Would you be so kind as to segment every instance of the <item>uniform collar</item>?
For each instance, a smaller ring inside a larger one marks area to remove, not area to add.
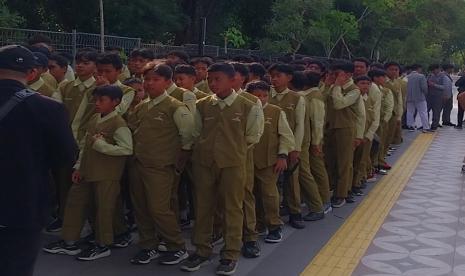
[[[121,80],[117,80],[117,81],[112,84],[113,85],[120,86],[123,84],[119,81]]]
[[[43,77],[39,77],[39,79],[33,83],[29,85],[29,89],[30,87],[31,89],[36,91],[46,82],[41,78]]]
[[[234,91],[239,95],[242,94],[244,91],[241,87],[240,89]]]
[[[164,100],[165,98],[169,96],[166,90],[164,93],[155,98],[151,99],[150,100],[151,105],[154,106],[158,104]]]
[[[97,122],[98,124],[101,123],[102,123],[118,115],[117,111],[115,110],[103,117],[99,116],[99,118]]]
[[[288,88],[285,89],[285,90],[279,93],[274,89],[272,89],[271,94],[272,97],[276,97],[278,95],[284,95],[290,92],[291,90]]]
[[[342,88],[345,89],[349,88],[350,86],[354,84],[353,80],[351,77],[348,82],[343,85]]]
[[[166,91],[168,95],[171,95],[175,89],[176,90],[178,88],[176,84],[173,82],[172,84]]]
[[[231,106],[234,102],[238,95],[236,91],[235,93],[234,89],[231,94],[227,97],[224,99],[220,99],[215,93],[212,98],[213,99],[212,104],[212,105],[216,105],[220,102],[224,102],[227,106]]]
[[[266,103],[262,105],[262,109],[264,109],[269,105],[267,101]]]
[[[78,85],[82,84],[87,88],[91,87],[95,82],[95,78],[93,76],[87,79],[88,80],[83,81],[78,78],[75,79],[73,87],[74,86],[80,86]]]

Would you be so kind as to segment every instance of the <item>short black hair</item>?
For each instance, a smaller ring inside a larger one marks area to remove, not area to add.
[[[353,63],[357,62],[361,62],[365,63],[366,66],[369,67],[371,63],[367,58],[361,57],[359,57],[352,60]]]
[[[69,63],[68,59],[61,55],[62,54],[52,53],[49,58],[49,61],[55,61],[57,64],[59,66],[63,68],[63,67],[67,67],[69,64]]]
[[[305,73],[308,81],[307,83],[309,87],[318,87],[320,83],[321,79],[321,75],[317,73],[313,72],[307,72]]]
[[[454,69],[455,69],[455,66],[452,64],[443,64],[442,67],[443,70]]]
[[[235,71],[234,66],[228,63],[221,62],[219,63],[215,63],[211,65],[208,69],[208,71],[209,73],[214,72],[221,72],[227,75],[228,77],[233,78],[235,74]]]
[[[123,68],[123,64],[121,58],[118,54],[114,53],[103,53],[99,55],[97,59],[97,64],[107,64],[105,65],[111,64],[115,69],[119,70]]]
[[[193,58],[190,63],[190,64],[194,66],[199,63],[203,63],[204,64],[208,67],[213,64],[213,62],[212,58],[208,57],[196,57],[198,58]]]
[[[171,67],[170,66],[163,63],[162,64],[148,63],[144,69],[144,77],[147,73],[152,72],[166,79],[170,79],[171,80],[173,76],[173,71]]]
[[[249,82],[246,86],[245,91],[251,93],[256,90],[259,90],[270,91],[270,85],[264,81],[251,81],[253,82]]]
[[[28,45],[33,45],[39,43],[43,43],[49,45],[53,44],[52,43],[52,40],[47,36],[43,34],[36,34],[28,38]]]
[[[189,63],[189,56],[185,51],[175,50],[174,51],[170,51],[167,55],[168,56],[172,55],[177,57],[184,61],[185,63]]]
[[[104,86],[100,86],[96,87],[92,93],[93,96],[100,96],[100,97],[104,96],[108,96],[110,99],[115,100],[121,100],[123,95],[123,93],[120,87],[116,85],[102,85]]]
[[[438,64],[430,64],[428,68],[429,71],[436,70],[436,69],[440,69],[442,67]]]
[[[341,70],[347,73],[353,73],[354,71],[354,64],[350,62],[344,61],[337,61],[332,64],[330,68],[331,70],[332,71]]]
[[[49,49],[43,46],[30,46],[28,47],[31,52],[38,52],[43,54],[48,57],[52,54],[51,53]]]
[[[238,62],[232,62],[230,63],[234,68],[234,70],[242,76],[246,78],[246,80],[247,80],[249,76],[249,72],[250,72],[248,68],[245,64]]]
[[[36,68],[40,67],[44,68],[48,68],[48,57],[42,53],[40,52],[33,52],[37,65],[34,67]]]
[[[354,79],[354,83],[357,83],[361,81],[370,81],[370,82],[372,81],[370,77],[364,75],[362,76],[357,77]]]
[[[373,63],[370,65],[370,69],[378,69],[383,70],[385,69],[383,64],[379,63]]]
[[[368,72],[368,76],[372,79],[370,80],[374,80],[375,77],[379,77],[386,76],[386,72],[383,70],[377,69],[373,69]]]
[[[420,64],[413,64],[408,67],[410,67],[409,69],[413,71],[415,71],[424,67]]]
[[[143,80],[139,78],[133,77],[131,78],[129,78],[123,81],[122,84],[129,86],[135,84],[143,84]]]
[[[90,61],[96,63],[97,61],[98,56],[98,52],[94,51],[79,51],[76,55],[75,59],[77,62],[82,61]]]
[[[304,58],[304,61],[306,61],[306,65],[308,66],[312,64],[314,64],[318,66],[323,73],[326,69],[326,66],[320,61],[315,59],[305,60]]]
[[[132,58],[139,57],[146,59],[152,60],[155,58],[155,54],[154,53],[151,49],[145,48],[137,48],[133,50],[132,50],[130,54],[131,59]]]
[[[262,64],[255,62],[248,64],[248,66],[249,72],[257,76],[261,79],[263,79],[266,74],[266,70],[264,66]]]
[[[384,65],[385,70],[386,69],[392,66],[395,66],[399,68],[400,71],[401,67],[400,64],[394,61],[388,61],[390,62],[386,62]]]
[[[175,67],[174,74],[184,74],[192,76],[196,76],[196,72],[194,67],[191,65],[184,64],[180,64]]]
[[[295,71],[293,74],[293,76],[291,81],[291,85],[296,89],[300,91],[305,89],[306,86],[308,86],[308,79],[306,75],[303,71]]]
[[[232,60],[236,62],[249,63],[254,61],[253,58],[247,55],[237,55],[233,57]]]
[[[104,50],[109,51],[116,51],[121,52],[123,49],[121,47],[117,46],[108,46],[104,48],[106,49]]]
[[[294,71],[292,67],[293,66],[287,65],[289,64],[279,63],[274,63],[276,64],[272,64],[268,69],[269,72],[275,71],[289,75],[293,75]]]

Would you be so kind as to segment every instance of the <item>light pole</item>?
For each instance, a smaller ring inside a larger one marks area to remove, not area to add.
[[[105,51],[104,38],[104,7],[103,0],[99,0],[100,12],[100,49],[102,53]]]

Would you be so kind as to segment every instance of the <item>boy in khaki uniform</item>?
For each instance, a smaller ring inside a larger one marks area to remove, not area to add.
[[[311,127],[311,120],[310,116],[315,114],[311,113],[310,106],[312,98],[309,94],[310,85],[307,75],[302,71],[295,71],[291,83],[292,89],[296,91],[306,100],[305,129],[304,138],[302,144],[302,150],[300,155],[299,172],[299,183],[302,197],[307,204],[310,212],[303,218],[306,221],[314,221],[324,219],[324,209],[322,200],[319,193],[318,186],[311,172],[310,163],[310,151],[312,134],[313,130]]]
[[[283,223],[279,215],[279,192],[276,184],[278,177],[287,167],[287,156],[294,148],[295,143],[293,134],[287,121],[285,113],[278,107],[274,105],[268,104],[270,87],[265,81],[254,81],[247,84],[246,91],[261,99],[265,118],[264,131],[259,143],[254,146],[254,190],[257,203],[256,205],[257,213],[262,213],[264,216],[265,224],[268,230],[268,234],[265,238],[265,242],[272,243],[279,243],[282,239],[282,227]]]
[[[201,99],[210,95],[206,93],[195,86],[196,76],[196,72],[194,67],[190,65],[182,64],[181,65],[177,65],[174,72],[174,80],[175,84],[179,87],[187,90],[195,94],[197,100]]]
[[[92,93],[95,87],[95,79],[93,76],[96,71],[97,52],[82,51],[77,53],[76,58],[76,74],[77,78],[73,81],[64,81],[57,92],[52,95],[53,98],[63,103],[69,115],[69,121],[74,137],[79,145],[83,145],[82,140],[85,134],[86,126],[88,122],[95,112],[95,105],[93,103]],[[72,183],[71,181],[72,167],[60,169],[52,172],[57,196],[58,208],[58,216],[45,228],[49,232],[56,232],[61,230],[68,191]]]
[[[378,127],[377,134],[380,140],[379,142],[378,149],[371,154],[372,160],[374,166],[380,173],[385,174],[385,170],[381,171],[384,167],[385,163],[385,156],[386,148],[390,145],[387,141],[389,130],[389,122],[392,116],[394,105],[394,100],[393,95],[390,89],[384,87],[386,76],[385,71],[380,70],[376,69],[369,72],[369,77],[372,79],[373,83],[377,85],[382,93],[381,101],[380,118],[379,129]]]
[[[356,148],[354,155],[354,163],[353,161],[354,172],[352,184],[352,193],[357,196],[363,195],[361,182],[367,175],[368,170],[371,168],[370,154],[372,146],[372,141],[375,133],[379,126],[379,115],[381,103],[381,92],[377,86],[371,80],[368,76],[360,76],[355,79],[355,83],[359,88],[361,92],[363,101],[364,100],[366,119],[364,139],[363,144]]]
[[[331,73],[328,78],[334,79],[326,81],[335,84],[329,89],[327,99],[327,139],[325,139],[325,150],[328,174],[330,179],[330,183],[335,187],[335,194],[332,201],[333,208],[341,208],[346,202],[346,198],[352,200],[347,193],[351,187],[353,172],[352,166],[354,149],[358,146],[363,138],[365,119],[363,101],[360,95],[360,91],[351,78],[354,71],[354,64],[346,62],[342,62],[331,65]]]
[[[257,241],[258,237],[258,233],[256,229],[257,223],[254,190],[254,149],[252,145],[247,151],[247,158],[244,175],[245,175],[245,191],[243,208],[244,216],[244,231],[243,236],[244,244],[242,250],[243,256],[249,258],[254,258],[260,256],[260,249]],[[249,71],[246,65],[238,62],[232,62],[231,64],[235,71],[233,88],[238,95],[247,99],[257,105],[260,111],[259,121],[260,129],[260,133],[263,133],[264,123],[262,108],[262,102],[255,96],[249,93],[246,93],[243,89],[244,85],[247,83],[249,75]]]
[[[196,130],[197,141],[194,148],[193,162],[196,220],[194,229],[193,242],[196,247],[196,251],[180,268],[185,271],[195,271],[207,263],[212,253],[211,241],[213,233],[213,222],[216,207],[223,212],[223,230],[225,244],[220,253],[221,257],[220,264],[215,272],[220,275],[232,275],[236,269],[242,243],[243,206],[245,186],[244,173],[248,147],[258,143],[261,135],[259,121],[261,111],[257,105],[240,96],[234,91],[233,86],[235,72],[232,65],[224,63],[218,63],[211,66],[208,71],[209,86],[216,94],[197,101]]]
[[[213,63],[211,59],[207,57],[203,57],[201,58],[196,58],[191,60],[191,65],[194,66],[196,73],[196,82],[195,86],[201,91],[206,93],[210,95],[214,93],[209,88],[207,80],[206,82],[207,76],[207,71],[209,66]]]
[[[299,174],[297,168],[293,173],[292,171],[298,164],[299,157],[302,149],[305,131],[306,104],[305,99],[296,92],[290,90],[288,87],[293,75],[293,70],[291,66],[284,64],[274,64],[269,69],[270,76],[273,87],[269,103],[279,106],[286,114],[287,119],[295,138],[295,150],[289,153],[288,168],[291,174],[288,181],[283,188],[285,202],[289,210],[289,222],[291,226],[297,229],[302,229],[306,227],[302,219],[301,210],[301,194],[298,179]]]
[[[391,123],[392,133],[390,136],[390,144],[398,144],[402,143],[402,139],[401,122],[405,107],[404,98],[403,88],[404,82],[400,77],[400,65],[394,62],[389,62],[385,64],[385,68],[387,76],[386,87],[390,89],[394,94],[394,107],[393,116],[391,119]]]
[[[325,116],[326,112],[325,107],[325,99],[319,87],[321,83],[321,72],[316,72],[308,71],[306,75],[308,79],[308,84],[310,88],[306,90],[306,99],[309,101],[308,106],[310,120],[311,136],[310,154],[309,156],[311,173],[317,184],[320,197],[322,201],[325,214],[332,210],[330,198],[329,180],[325,165],[323,150]]]
[[[28,80],[28,84],[29,88],[40,93],[41,94],[48,97],[52,97],[56,90],[52,87],[47,84],[41,76],[43,73],[47,71],[48,65],[48,58],[43,54],[39,52],[34,52],[34,54],[37,64],[33,71],[35,73],[33,79],[29,81]]]
[[[166,90],[171,85],[172,73],[171,68],[164,64],[147,64],[144,75],[144,88],[149,97],[137,106],[128,120],[134,135],[134,156],[130,168],[130,191],[140,238],[139,245],[143,249],[130,262],[134,264],[148,264],[151,260],[160,257],[157,249],[160,243],[157,233],[166,241],[167,252],[159,259],[159,263],[167,265],[177,264],[188,257],[181,231],[172,204],[173,195],[177,193],[178,178],[176,174],[182,173],[191,151],[193,140],[192,134],[194,126],[192,114],[183,103],[169,96]]]
[[[56,54],[52,53],[49,58],[48,61],[48,71],[49,75],[53,76],[53,77],[55,81],[53,88],[56,89],[64,82],[67,81],[65,77],[69,63],[69,61],[64,57],[59,54]],[[47,74],[43,73],[42,78]]]
[[[111,255],[110,247],[113,243],[113,216],[116,203],[120,190],[120,179],[123,172],[126,156],[132,155],[132,135],[123,118],[115,111],[115,107],[121,102],[122,92],[118,86],[102,86],[95,89],[93,94],[96,99],[96,108],[98,113],[93,116],[88,125],[84,145],[72,176],[73,185],[69,191],[62,234],[63,240],[48,245],[44,249],[47,253],[74,255],[79,254],[77,259],[90,261]],[[76,245],[85,222],[89,215],[95,216],[96,244],[82,252],[80,248]],[[95,214],[88,214],[94,208]]]

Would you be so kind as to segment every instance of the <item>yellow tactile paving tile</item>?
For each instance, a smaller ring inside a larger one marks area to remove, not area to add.
[[[313,259],[301,274],[301,276],[323,276],[327,275],[334,276],[338,275],[345,276],[351,275],[389,213],[424,155],[428,149],[435,136],[430,134],[420,134],[412,143],[396,163],[388,175],[383,177],[381,181],[375,186],[339,229],[328,242]]]

